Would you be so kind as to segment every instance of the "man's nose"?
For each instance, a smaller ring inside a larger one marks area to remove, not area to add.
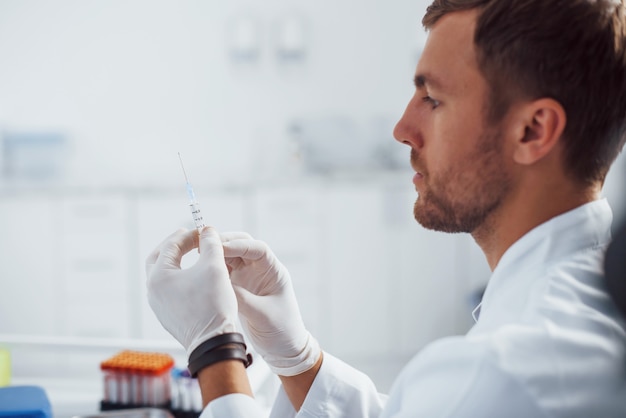
[[[413,148],[417,149],[421,148],[423,144],[422,141],[421,132],[419,128],[419,124],[417,112],[413,109],[413,100],[410,101],[402,116],[395,126],[393,133],[394,138],[399,142],[407,145]]]
[[[393,131],[393,135],[395,139],[399,142],[406,144],[408,144],[407,139],[406,141],[407,134],[406,127],[404,123],[404,114],[396,124]]]

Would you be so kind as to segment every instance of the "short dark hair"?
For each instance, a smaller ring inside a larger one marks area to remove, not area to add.
[[[490,86],[490,104],[487,117],[493,122],[500,120],[514,100],[522,98],[534,99],[550,97],[562,104],[567,116],[567,123],[563,134],[566,171],[580,182],[603,181],[611,165],[623,147],[626,137],[626,15],[623,0],[434,0],[427,10],[422,22],[427,31],[444,15],[451,12],[474,9],[479,10],[474,37],[479,68]]]

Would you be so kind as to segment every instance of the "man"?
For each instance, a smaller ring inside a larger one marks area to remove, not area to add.
[[[397,140],[410,146],[416,192],[415,219],[425,227],[447,232],[470,232],[483,251],[493,272],[481,304],[478,321],[466,336],[445,338],[426,347],[407,365],[393,385],[389,398],[377,394],[370,379],[324,352],[302,323],[287,271],[264,244],[242,233],[218,235],[212,228],[203,229],[198,240],[197,232],[180,230],[166,239],[147,260],[149,302],[160,321],[188,350],[191,372],[197,372],[207,407],[202,416],[259,417],[247,380],[245,348],[236,332],[235,319],[239,312],[249,340],[283,382],[272,413],[276,417],[626,417],[626,333],[623,321],[602,284],[602,255],[610,239],[611,210],[599,194],[609,168],[624,144],[626,125],[626,26],[624,2],[605,0],[435,0],[422,20],[430,34],[415,73],[416,92],[393,133]],[[181,256],[199,245],[200,261],[189,270],[180,270]]]

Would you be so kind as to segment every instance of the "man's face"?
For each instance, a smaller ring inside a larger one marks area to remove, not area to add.
[[[488,86],[478,68],[473,40],[476,11],[450,13],[439,20],[432,29],[417,67],[415,78],[416,91],[394,131],[395,138],[411,147],[411,163],[416,173],[413,179],[418,195],[414,208],[414,214],[417,221],[426,228],[448,232],[472,232],[484,223],[488,216],[499,207],[511,184],[505,162],[500,126],[487,126],[486,119],[488,100]]]

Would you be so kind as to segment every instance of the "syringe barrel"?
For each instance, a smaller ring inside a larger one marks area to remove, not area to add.
[[[200,209],[199,205],[197,202],[193,202],[189,205],[191,211],[194,223],[196,228],[199,230],[205,226],[205,225]]]
[[[195,194],[192,187],[190,183],[186,183],[186,187],[189,200],[192,202],[196,202]]]

